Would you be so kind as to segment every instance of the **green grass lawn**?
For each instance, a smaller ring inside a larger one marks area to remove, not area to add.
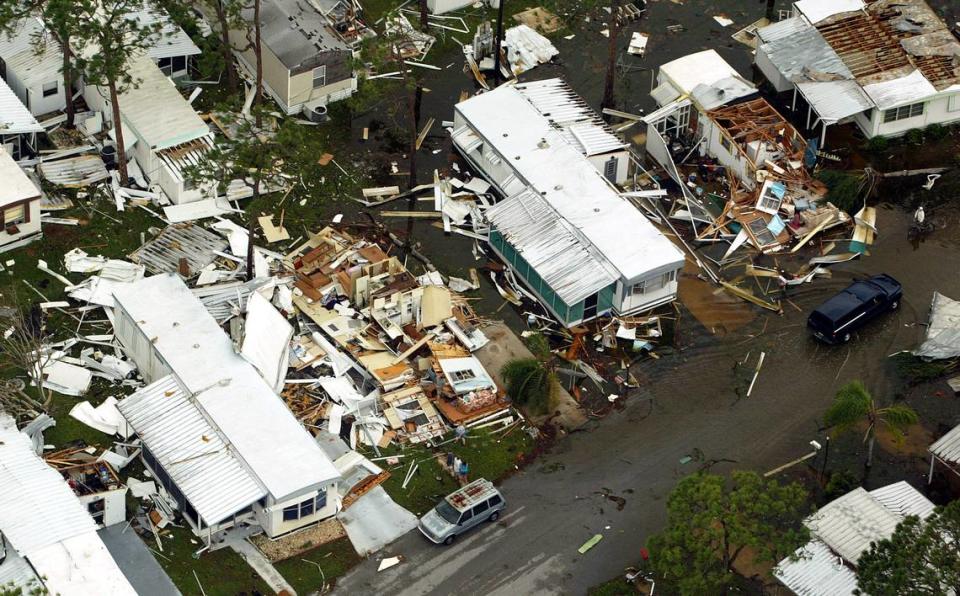
[[[427,512],[442,498],[459,487],[458,483],[436,459],[435,454],[444,454],[451,451],[466,462],[470,468],[469,479],[485,478],[492,481],[497,481],[507,476],[515,470],[520,457],[532,447],[533,439],[521,429],[517,428],[504,437],[503,433],[493,434],[484,429],[470,431],[466,445],[455,442],[448,443],[434,450],[424,446],[409,446],[404,449],[393,447],[382,451],[384,455],[403,455],[398,466],[386,466],[384,460],[376,463],[391,470],[391,476],[382,486],[396,502],[418,516]],[[405,488],[401,487],[408,470],[413,461],[419,462],[419,468]],[[376,457],[369,451],[367,457]]]
[[[264,594],[274,593],[269,587],[238,554],[228,548],[203,553],[198,559],[192,555],[204,544],[189,529],[169,527],[170,532],[169,537],[162,538],[163,552],[158,551],[155,541],[146,541],[147,546],[154,551],[155,557],[181,592],[185,595],[195,595],[202,594],[197,579],[203,587],[203,592],[208,596],[234,596],[240,594],[252,594],[253,590],[257,590]]]
[[[275,567],[299,594],[306,594],[320,590],[325,583],[331,585],[334,581],[360,562],[361,558],[355,552],[348,538],[344,537],[319,547],[274,564]]]

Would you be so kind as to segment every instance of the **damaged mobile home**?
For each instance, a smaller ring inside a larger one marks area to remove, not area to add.
[[[730,248],[720,261],[747,242],[763,253],[779,251],[790,245],[801,247],[813,234],[851,222],[850,216],[825,201],[827,187],[811,176],[806,166],[810,149],[805,139],[766,99],[760,97],[756,87],[744,79],[712,49],[680,58],[661,66],[658,87],[651,93],[661,107],[643,119],[647,125],[646,150],[678,186],[683,196],[673,204],[672,217],[693,223],[697,241],[711,241],[722,237],[730,242]]]
[[[44,129],[2,78],[0,78],[0,147],[5,148],[14,159],[23,159],[35,152],[37,148],[37,133],[43,133]]]
[[[324,113],[328,104],[350,97],[357,90],[357,79],[352,69],[353,50],[326,16],[311,3],[294,0],[264,0],[260,9],[264,88],[286,114],[307,113]],[[249,47],[245,30],[232,28],[230,35],[234,48],[246,48],[234,51],[242,70],[252,81],[256,72],[256,55]],[[324,7],[333,18],[339,19],[345,8],[352,10],[352,5],[344,7],[343,2]],[[340,25],[346,35],[356,36],[354,26],[344,22]],[[245,9],[244,18],[253,19],[252,9]]]
[[[255,366],[236,353],[230,340],[203,305],[176,275],[168,274],[146,278],[115,291],[116,335],[149,384],[118,404],[119,409],[143,442],[142,461],[172,496],[194,531],[210,544],[216,533],[240,525],[258,525],[270,537],[282,535],[336,514],[338,472],[308,432],[297,421],[271,386],[275,379],[265,380]]]
[[[684,254],[617,190],[616,185],[630,180],[632,163],[628,147],[559,78],[502,87],[461,102],[455,108],[453,143],[473,168],[490,181],[505,198],[485,213],[490,224],[489,245],[516,273],[551,313],[569,327],[605,314],[627,315],[650,309],[676,299],[677,276],[684,263]]]
[[[18,589],[24,594],[45,593],[79,596],[97,594],[136,595],[135,591],[98,535],[95,522],[63,477],[39,457],[30,438],[18,430],[12,418],[0,411],[0,587]]]
[[[833,124],[853,122],[868,138],[900,135],[911,129],[960,121],[960,45],[947,26],[924,0],[879,0],[872,2],[854,0],[838,3],[828,0],[800,0],[794,4],[793,17],[757,30],[758,42],[755,65],[778,92],[792,92],[791,105],[797,109],[799,100],[806,103],[807,128],[821,127],[821,138],[825,138],[827,128]]]
[[[869,491],[858,488],[830,502],[803,522],[811,533],[811,540],[795,552],[796,558],[785,558],[774,568],[773,575],[793,593],[802,596],[833,596],[857,593],[857,564],[863,554],[869,550],[872,544],[890,538],[899,524],[908,516],[916,516],[923,520],[934,512],[934,504],[904,480]]]
[[[40,209],[41,192],[14,160],[4,147],[0,147],[0,210],[0,221],[2,225],[0,232],[0,252],[21,247],[42,237]]]
[[[135,159],[147,181],[162,190],[171,202],[178,204],[198,201],[206,195],[204,188],[196,185],[184,175],[184,168],[197,163],[200,157],[212,147],[213,135],[208,126],[197,114],[171,81],[165,76],[149,56],[142,54],[129,62],[129,74],[140,82],[138,86],[128,88],[119,94],[119,106],[128,158]],[[107,122],[113,121],[108,89],[94,85],[86,85],[82,94],[88,106],[102,113]]]

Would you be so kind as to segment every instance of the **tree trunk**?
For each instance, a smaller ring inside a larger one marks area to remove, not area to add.
[[[229,36],[229,23],[221,0],[215,3],[220,30],[221,44],[221,51],[224,62],[226,75],[226,84],[228,92],[235,92],[238,88],[237,74],[233,66],[232,45]]]
[[[501,41],[503,37],[503,23],[504,5],[507,0],[499,0],[497,17],[496,36],[494,47],[494,78],[492,79],[496,87],[501,79]]]
[[[255,277],[254,254],[254,224],[255,218],[252,210],[249,210],[248,229],[248,242],[246,258],[247,266],[247,271],[246,280],[251,282]],[[260,194],[260,181],[259,176],[254,180],[251,202],[252,205],[257,205]]]
[[[112,79],[108,81],[108,85],[112,110],[113,126],[115,132],[117,148],[116,146],[119,176],[121,186],[128,186],[129,182],[127,167],[127,161],[124,143],[117,89],[115,80]]]
[[[429,27],[428,16],[428,11],[427,0],[419,0],[419,5],[420,27],[422,32],[428,32]]]
[[[611,11],[608,26],[609,37],[608,42],[608,56],[603,97],[601,104],[601,108],[613,108],[615,104],[614,97],[615,72],[620,28],[619,11],[621,0],[612,0],[611,5]]]
[[[766,0],[766,13],[765,15],[767,19],[773,21],[774,19],[774,14],[775,10],[776,0]]]
[[[260,14],[261,0],[254,0],[255,53],[256,59],[256,87],[253,105],[258,106],[262,102],[263,88],[263,66],[261,36],[261,29]],[[258,129],[262,127],[262,113],[258,109],[255,118],[255,122]]]
[[[59,39],[63,54],[62,71],[65,99],[65,103],[66,121],[64,125],[65,129],[73,129],[75,126],[75,112],[73,99],[72,72],[72,55],[69,35],[60,35]]]
[[[874,451],[875,435],[871,432],[868,442],[868,453],[867,457],[866,466],[869,469],[872,465],[873,453]]]

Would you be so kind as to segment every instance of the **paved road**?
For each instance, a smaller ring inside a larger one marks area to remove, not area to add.
[[[713,469],[726,472],[736,467],[767,470],[809,451],[808,441],[817,437],[818,420],[839,385],[853,378],[863,378],[881,397],[892,385],[884,356],[914,346],[922,330],[914,323],[924,321],[933,289],[960,296],[960,255],[957,232],[912,249],[905,239],[906,217],[898,211],[882,209],[878,219],[886,241],[874,248],[872,257],[835,270],[833,279],[822,279],[797,291],[791,298],[804,311],[850,281],[852,275],[885,270],[902,280],[908,289],[903,309],[862,333],[850,346],[830,350],[810,340],[803,329],[804,314],[792,308],[782,317],[765,314],[737,333],[721,339],[706,335],[692,322],[685,326],[687,341],[693,344],[677,355],[645,363],[636,371],[647,378],[644,393],[630,397],[626,408],[560,441],[553,452],[502,485],[510,510],[499,523],[481,528],[450,547],[434,547],[414,531],[340,581],[339,594],[578,594],[615,575],[637,559],[640,546],[665,522],[665,497],[679,478],[695,470],[697,463],[679,464],[680,459],[700,449],[705,460],[722,460]],[[754,362],[759,349],[768,355],[751,398],[736,400],[733,365],[750,351]],[[377,574],[378,557],[402,554],[407,560],[398,566]],[[598,532],[605,538],[584,556],[577,553],[577,547]],[[627,500],[622,510],[600,493],[606,490]]]

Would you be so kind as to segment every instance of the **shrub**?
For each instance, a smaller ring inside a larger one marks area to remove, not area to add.
[[[923,142],[924,131],[921,129],[912,129],[906,132],[906,139],[908,143],[918,145]]]
[[[827,200],[842,210],[849,212],[859,210],[862,200],[860,196],[861,186],[861,180],[858,176],[845,172],[834,170],[822,170],[817,175],[818,179],[825,183],[828,188]]]
[[[506,384],[507,393],[514,402],[527,407],[533,413],[545,413],[549,407],[555,376],[545,363],[535,358],[519,358],[507,362],[501,370],[501,374]]]
[[[952,366],[952,362],[934,361],[928,362],[918,357],[906,352],[902,352],[892,356],[897,373],[902,377],[913,383],[916,383],[933,380],[945,374]]]
[[[939,124],[934,123],[927,126],[924,130],[924,134],[932,140],[943,140],[949,133],[949,129]]]
[[[845,470],[831,473],[825,489],[825,497],[828,502],[846,494],[860,485],[856,476],[852,472]]]
[[[889,146],[889,142],[887,138],[878,136],[873,138],[869,139],[866,146],[868,151],[877,153],[885,151]]]

